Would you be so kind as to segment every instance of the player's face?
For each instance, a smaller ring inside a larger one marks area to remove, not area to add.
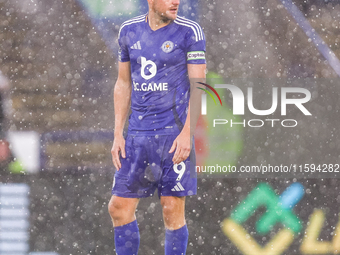
[[[153,0],[152,3],[152,10],[164,20],[172,20],[176,19],[179,5],[180,4],[180,0]]]

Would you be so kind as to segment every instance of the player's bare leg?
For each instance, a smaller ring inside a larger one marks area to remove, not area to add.
[[[163,210],[163,216],[165,227],[170,230],[175,230],[180,228],[184,226],[185,224],[185,197],[184,197],[162,196],[160,200]]]
[[[124,225],[136,220],[135,212],[138,204],[139,200],[138,198],[127,198],[115,196],[113,195],[110,200],[108,207],[109,212],[113,223],[113,226],[116,227]]]
[[[139,200],[138,198],[125,198],[112,195],[108,207],[109,212],[114,226],[115,237],[115,241],[116,253],[119,255],[137,255],[140,241],[139,231],[136,219],[135,213]]]
[[[188,240],[188,231],[185,220],[185,197],[161,196],[161,204],[163,209],[163,213],[164,223],[166,228],[165,247],[165,255],[180,255],[185,254]]]

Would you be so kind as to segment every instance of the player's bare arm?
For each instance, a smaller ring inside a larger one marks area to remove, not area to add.
[[[196,82],[205,82],[206,70],[206,64],[188,64],[188,72],[189,78],[192,84],[191,85],[191,92],[189,104],[188,113],[184,126],[181,132],[174,141],[169,153],[175,152],[173,159],[173,164],[178,164],[188,158],[190,154],[192,142],[192,136],[194,133],[197,122],[199,117],[201,104],[201,96],[202,90],[196,89],[194,88],[200,85]]]
[[[115,85],[114,92],[114,105],[115,119],[114,138],[113,145],[111,151],[113,163],[118,171],[121,167],[121,163],[119,158],[120,154],[125,158],[125,140],[123,136],[123,132],[125,124],[129,111],[130,107],[131,93],[131,79],[130,62],[119,62],[118,78]]]

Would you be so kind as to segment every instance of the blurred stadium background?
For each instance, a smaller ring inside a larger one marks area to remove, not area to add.
[[[5,163],[0,170],[0,254],[9,255],[40,254],[37,252],[56,252],[47,254],[114,254],[113,233],[107,208],[112,182],[113,170],[110,152],[113,136],[114,119],[112,97],[113,87],[117,74],[116,58],[114,45],[119,26],[124,19],[144,11],[146,1],[120,1],[128,5],[122,8],[118,0],[114,1],[109,13],[105,14],[104,1],[48,0],[0,0],[0,70],[2,74],[1,83],[8,83],[9,88],[1,91],[3,108],[5,115],[2,127],[2,142],[8,139],[16,165],[11,164],[1,157]],[[303,121],[293,134],[281,128],[244,129],[240,138],[241,148],[238,154],[236,164],[250,165],[264,163],[339,163],[340,140],[339,133],[339,81],[337,73],[279,0],[252,0],[230,1],[221,0],[197,1],[182,0],[183,14],[199,22],[203,28],[207,39],[207,54],[208,70],[226,78],[245,79],[294,78],[328,80],[331,85],[314,85],[309,88],[314,99],[322,98],[321,102],[310,106],[314,115],[313,121]],[[198,196],[188,199],[187,218],[190,234],[188,254],[245,254],[224,233],[220,226],[224,219],[230,217],[233,208],[241,201],[261,182],[269,183],[278,195],[297,179],[256,179],[200,178]],[[339,179],[335,178],[317,179],[302,178],[297,180],[305,187],[305,196],[294,210],[301,220],[302,231],[282,252],[262,254],[340,254],[335,242],[333,247],[330,243],[336,232],[340,209]],[[337,57],[340,57],[340,1],[313,0],[293,1],[306,19]],[[163,254],[164,235],[160,204],[156,195],[141,202],[137,212],[142,237],[140,254]],[[328,240],[327,248],[317,252],[301,248],[308,219],[316,208],[324,210],[326,220],[320,233],[320,241]],[[276,233],[280,225],[265,235],[260,235],[253,229],[258,217],[252,216],[244,227],[260,245],[265,245]],[[23,223],[18,226],[11,225],[16,221]]]

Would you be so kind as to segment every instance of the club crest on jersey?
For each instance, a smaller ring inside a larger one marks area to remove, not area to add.
[[[174,46],[174,43],[170,41],[167,41],[162,44],[162,48],[163,52],[168,53],[169,53],[173,50]]]

